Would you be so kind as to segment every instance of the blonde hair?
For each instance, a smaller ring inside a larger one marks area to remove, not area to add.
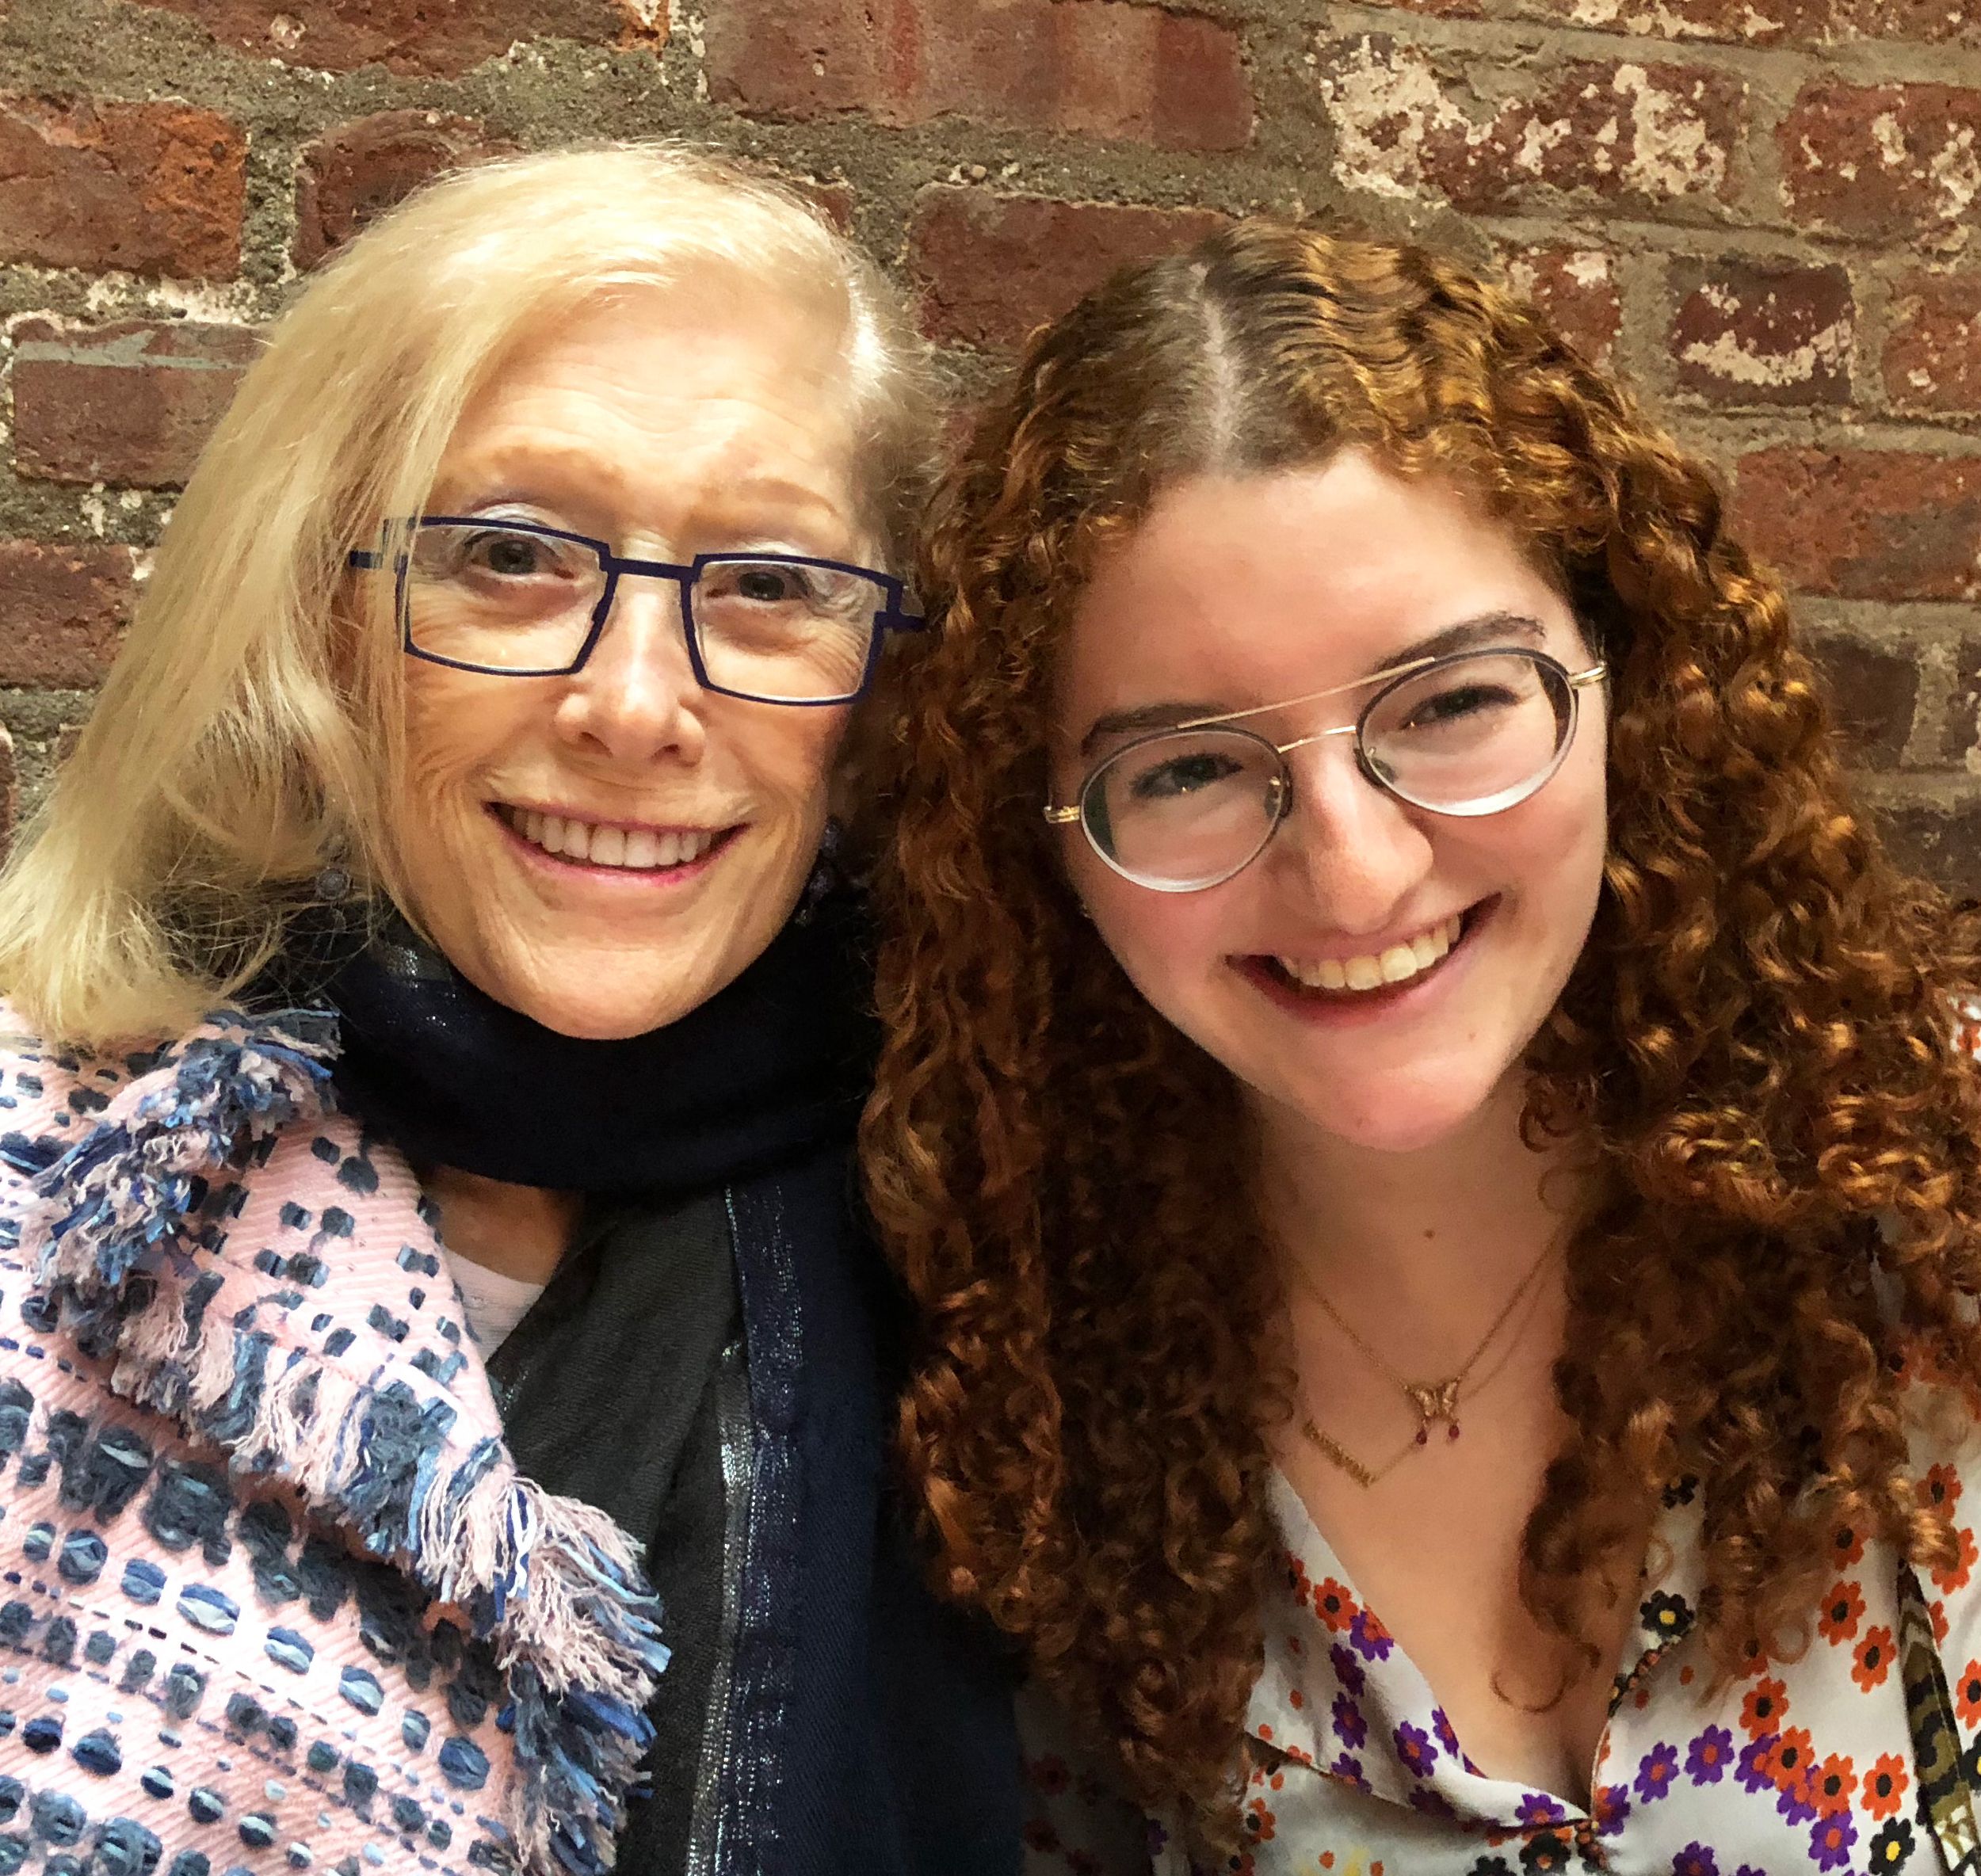
[[[900,566],[931,469],[936,428],[926,359],[878,270],[799,195],[702,151],[651,143],[602,146],[521,158],[456,172],[414,196],[330,261],[279,322],[202,456],[160,547],[126,642],[74,753],[0,881],[0,986],[48,1035],[79,1044],[170,1034],[242,987],[274,955],[313,878],[328,864],[348,869],[359,890],[403,899],[384,806],[400,764],[402,664],[387,582],[346,583],[349,552],[376,544],[382,520],[420,512],[463,409],[521,340],[585,303],[628,288],[674,286],[712,265],[791,299],[842,334],[865,518]]]

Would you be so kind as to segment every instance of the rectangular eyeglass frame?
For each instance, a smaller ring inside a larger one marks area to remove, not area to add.
[[[684,564],[617,555],[604,540],[540,524],[482,517],[422,515],[405,522],[386,524],[384,534],[410,536],[422,527],[482,527],[578,543],[596,554],[605,581],[582,645],[572,662],[558,667],[492,666],[453,659],[422,650],[414,643],[406,591],[410,553],[403,550],[394,557],[395,601],[403,651],[426,662],[481,674],[520,677],[568,676],[582,669],[597,644],[610,614],[620,577],[626,574],[671,580],[678,589],[684,640],[697,681],[704,690],[744,700],[802,707],[831,707],[857,701],[870,688],[887,632],[925,630],[926,618],[902,609],[905,589],[902,580],[872,568],[818,557],[773,552],[701,554]],[[706,669],[697,640],[689,595],[704,570],[712,566],[739,563],[814,566],[865,578],[880,588],[887,601],[870,620],[868,650],[857,685],[851,690],[820,698],[769,697],[714,683]],[[387,564],[386,550],[353,549],[346,562],[353,570],[377,570]]]

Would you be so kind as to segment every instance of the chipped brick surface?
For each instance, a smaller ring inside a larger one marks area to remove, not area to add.
[[[1794,218],[1812,227],[1867,238],[1884,239],[1908,230],[1945,238],[1974,219],[1981,193],[1981,90],[1931,84],[1861,86],[1823,82],[1802,91],[1780,126],[1777,138],[1786,208]]]
[[[128,549],[98,546],[71,547],[19,540],[0,540],[0,685],[81,689],[97,684],[115,652],[132,594],[132,559]]]
[[[1952,274],[1916,274],[1903,281],[1895,298],[1892,328],[1882,357],[1886,395],[1895,409],[1931,413],[1981,414],[1981,273],[1969,272]]]
[[[1390,0],[1412,12],[1437,17],[1498,17],[1618,32],[1646,40],[1692,43],[1722,41],[1753,46],[1845,46],[1866,40],[1895,40],[1925,44],[1981,44],[1981,20],[1959,0]]]
[[[132,0],[189,16],[221,43],[247,55],[339,73],[376,63],[399,73],[456,76],[544,35],[606,45],[624,40],[665,43],[652,16],[612,0],[287,0],[281,6],[255,4],[253,0]]]
[[[922,324],[932,337],[980,348],[1013,345],[1033,327],[1055,317],[1121,265],[1174,250],[1221,223],[1224,218],[1206,211],[1170,211],[998,195],[960,188],[939,187],[926,191],[918,202],[910,232]]]
[[[1742,132],[1748,105],[1745,83],[1716,69],[1662,63],[1573,62],[1514,74],[1511,95],[1481,95],[1468,59],[1437,54],[1381,34],[1364,34],[1324,44],[1319,54],[1316,81],[1334,125],[1338,180],[1377,196],[1441,200],[1467,211],[1503,211],[1564,195],[1639,205],[1721,204],[1731,192],[1731,156]]]
[[[1621,327],[1622,305],[1611,257],[1601,249],[1550,246],[1513,252],[1505,261],[1509,284],[1544,314],[1559,332],[1594,364],[1609,364]]]
[[[174,104],[128,104],[12,97],[0,99],[0,259],[57,267],[114,269],[143,274],[198,276],[232,274],[239,263],[246,142],[238,126],[212,112]]]
[[[1712,263],[1680,262],[1674,268],[1673,288],[1677,308],[1670,340],[1678,384],[1686,390],[1727,404],[1805,404],[1847,402],[1856,316],[1851,281],[1845,269],[1731,259]]]
[[[1120,0],[979,0],[968,6],[927,0],[728,0],[707,22],[710,86],[715,97],[754,116],[807,120],[862,111],[881,124],[912,126],[951,115],[986,124],[1132,141],[1166,149],[1207,151],[1241,148],[1250,137],[1254,109],[1238,35],[1230,25],[1202,16]]]
[[[1925,803],[1892,806],[1876,817],[1896,860],[1905,867],[1932,879],[1963,899],[1981,899],[1981,801],[1965,801],[1953,806]]]
[[[1981,598],[1981,456],[1941,457],[1907,452],[1787,448],[1750,454],[1739,465],[1735,520],[1755,550],[1804,592],[1863,600],[1918,599],[1971,602]]]

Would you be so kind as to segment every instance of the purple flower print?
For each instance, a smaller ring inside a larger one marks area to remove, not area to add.
[[[1713,1851],[1697,1842],[1689,1844],[1673,1858],[1672,1876],[1720,1876],[1719,1866]]]
[[[1818,1816],[1818,1808],[1810,1801],[1811,1790],[1806,1781],[1798,1780],[1780,1787],[1777,1809],[1786,1821],[1793,1826],[1805,1823]]]
[[[1773,1788],[1775,1783],[1770,1767],[1771,1756],[1778,1741],[1778,1735],[1769,1733],[1754,1739],[1742,1750],[1736,1764],[1736,1779],[1743,1789],[1750,1793],[1758,1793]]]
[[[1419,1813],[1446,1821],[1455,1820],[1457,1814],[1449,1801],[1433,1788],[1421,1786],[1412,1789],[1409,1795],[1409,1802],[1412,1809]]]
[[[1517,1821],[1521,1826],[1532,1828],[1564,1821],[1566,1814],[1562,1806],[1546,1794],[1531,1791],[1524,1794],[1517,1810]]]
[[[1639,1803],[1650,1803],[1666,1796],[1679,1771],[1678,1748],[1669,1743],[1660,1741],[1643,1758],[1632,1785]]]
[[[1365,1743],[1368,1730],[1366,1722],[1355,1703],[1344,1692],[1335,1698],[1332,1712],[1332,1729],[1344,1747],[1352,1751],[1358,1749]]]
[[[1366,1790],[1368,1786],[1360,1761],[1349,1753],[1342,1752],[1326,1768],[1328,1774],[1361,1790]]]
[[[1395,1736],[1395,1751],[1406,1767],[1417,1778],[1429,1777],[1437,1756],[1437,1748],[1426,1732],[1405,1722],[1397,1728]]]
[[[1847,1809],[1828,1813],[1818,1820],[1811,1833],[1811,1855],[1818,1869],[1826,1871],[1845,1869],[1857,1840],[1857,1829]]]
[[[1366,1687],[1366,1676],[1361,1663],[1347,1646],[1338,1642],[1330,1645],[1329,1659],[1342,1687],[1350,1695],[1359,1698]]]
[[[1433,1729],[1435,1736],[1449,1756],[1456,1760],[1461,1756],[1460,1748],[1453,1727],[1441,1707],[1433,1709],[1432,1717]]]
[[[1686,1775],[1697,1785],[1718,1784],[1734,1759],[1731,1731],[1723,1727],[1709,1726],[1689,1743],[1685,1764]]]
[[[1349,1629],[1349,1642],[1356,1652],[1368,1661],[1386,1661],[1394,1646],[1393,1639],[1377,1619],[1364,1609],[1357,1612]]]

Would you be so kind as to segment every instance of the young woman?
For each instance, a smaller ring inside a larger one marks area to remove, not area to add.
[[[1038,1680],[1155,1821],[1156,1866],[1478,1876],[1563,1869],[1705,1873],[1965,1868],[1981,1690],[1981,1596],[1965,1483],[1981,1369],[1981,1090],[1957,1032],[1976,962],[1939,896],[1891,867],[1844,787],[1840,753],[1777,587],[1727,533],[1710,476],[1530,311],[1454,261],[1416,248],[1255,223],[1118,278],[1037,339],[949,483],[927,558],[942,637],[910,685],[899,739],[881,1005],[892,1031],[864,1135],[874,1204],[929,1324],[902,1429],[951,1588],[1027,1643]],[[1042,1759],[1039,1866],[1093,1867],[1080,1786]]]

